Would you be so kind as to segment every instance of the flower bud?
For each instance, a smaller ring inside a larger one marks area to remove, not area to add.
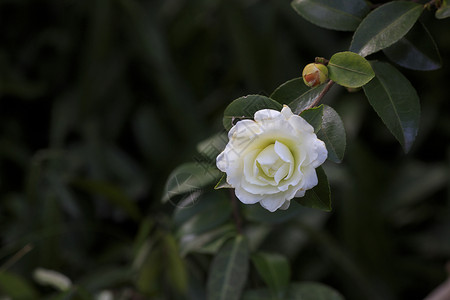
[[[315,63],[311,63],[307,65],[306,65],[302,73],[303,80],[306,85],[310,87],[314,87],[325,82],[328,78],[328,70],[326,66],[322,64]]]

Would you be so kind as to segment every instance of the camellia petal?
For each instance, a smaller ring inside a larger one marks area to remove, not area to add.
[[[244,204],[253,204],[259,202],[263,207],[272,212],[278,209],[287,209],[294,197],[304,197],[305,191],[317,185],[318,181],[315,169],[327,159],[327,151],[324,143],[315,136],[313,127],[301,117],[293,114],[288,106],[284,106],[281,112],[269,109],[263,109],[256,112],[253,120],[242,120],[232,127],[228,135],[229,141],[224,150],[217,158],[217,167],[227,175],[226,180],[235,190],[236,197]]]

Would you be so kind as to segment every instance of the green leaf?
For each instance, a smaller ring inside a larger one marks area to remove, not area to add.
[[[275,100],[282,104],[287,104],[295,100],[311,90],[304,82],[302,78],[295,78],[288,81],[276,88],[274,92],[270,96],[270,98]]]
[[[207,162],[203,162],[194,162],[186,163],[178,167],[170,174],[165,187],[164,195],[162,199],[163,202],[172,201],[176,200],[176,196],[189,193],[189,194],[198,193],[200,189],[218,180],[222,173],[212,164]],[[178,204],[174,203],[172,204],[176,205]]]
[[[182,204],[176,207],[174,214],[174,221],[179,228],[176,236],[181,238],[184,236],[203,233],[219,226],[230,219],[232,209],[229,199],[224,195],[225,193],[217,191],[209,191],[209,192],[202,194],[195,203],[190,206],[186,206]]]
[[[300,115],[303,118],[314,128],[314,132],[316,133],[321,129],[323,116],[323,105],[319,105],[321,106],[311,108],[311,109],[304,110]]]
[[[315,282],[303,282],[301,283],[294,283],[290,285],[288,294],[287,299],[296,300],[344,300],[342,295],[332,288],[323,284]]]
[[[391,46],[382,50],[388,58],[399,65],[403,67],[415,70],[434,70],[440,68],[442,65],[441,58],[437,47],[433,39],[427,29],[421,22],[417,22],[407,35]]]
[[[320,209],[326,211],[331,211],[331,196],[330,189],[327,177],[321,166],[316,169],[318,180],[318,185],[311,189],[306,191],[306,195],[300,198],[296,198],[297,202],[304,206],[312,208]]]
[[[438,19],[442,19],[450,17],[450,5],[448,5],[447,0],[443,0],[441,5],[439,9],[436,11],[435,16]]]
[[[229,104],[224,113],[223,124],[225,129],[228,130],[238,121],[241,119],[253,119],[254,113],[262,109],[272,109],[280,111],[282,108],[281,104],[265,96],[259,95],[249,95],[247,96],[241,97],[235,100]]]
[[[346,87],[353,88],[361,87],[368,82],[374,77],[374,73],[371,67],[369,62],[358,54],[351,52],[347,51],[334,54],[331,58],[328,64],[329,78],[338,84]]]
[[[228,138],[226,133],[224,132],[220,132],[205,140],[201,142],[197,145],[197,150],[201,156],[214,162],[218,154],[223,151],[228,141]]]
[[[37,293],[30,283],[25,279],[12,273],[4,271],[0,271],[0,295],[8,296],[14,299],[19,299],[17,300],[26,299],[37,299]]]
[[[324,104],[323,121],[321,128],[317,134],[318,138],[322,140],[325,144],[328,151],[328,159],[336,163],[340,163],[344,157],[346,145],[346,135],[344,126],[342,121],[340,117],[334,109]]]
[[[364,87],[364,91],[371,105],[391,132],[397,139],[403,147],[405,152],[408,152],[414,141],[418,130],[420,118],[420,104],[418,96],[414,88],[408,80],[395,68],[388,63],[376,62],[372,62],[372,66],[377,76],[368,84]]]
[[[230,224],[226,224],[222,226],[198,235],[190,235],[182,236],[180,242],[180,247],[181,255],[185,256],[187,254],[192,252],[201,253],[215,254],[227,240],[235,236],[236,236],[236,229],[234,225]]]
[[[249,263],[248,245],[244,237],[240,235],[226,242],[219,252],[214,258],[212,264],[209,274],[207,284],[207,299],[212,300],[238,300],[240,297],[247,278]]]
[[[252,261],[261,277],[270,289],[272,295],[277,298],[282,299],[284,295],[289,284],[290,278],[290,268],[288,260],[283,256],[278,254],[272,253],[258,252],[252,256]]]
[[[226,181],[227,175],[228,174],[224,173],[214,188],[214,189],[231,188],[233,187]]]
[[[354,31],[360,23],[364,17],[370,10],[370,9],[366,2],[362,0],[354,0],[350,1],[342,0],[295,0],[291,2],[291,4],[295,11],[304,18],[315,25],[329,29],[347,31]]]
[[[246,290],[243,295],[242,300],[273,300],[273,297],[272,297],[269,289],[267,288],[260,288],[258,289]]]
[[[350,51],[357,53],[364,57],[387,47],[393,44],[403,37],[411,28],[420,16],[423,10],[423,6],[417,3],[402,1],[394,1],[383,5],[369,13],[357,29],[355,33],[350,47]]]
[[[184,260],[180,256],[178,246],[174,238],[171,234],[165,234],[162,240],[164,251],[164,256],[166,260],[164,266],[165,272],[168,278],[168,282],[170,282],[171,288],[175,290],[180,294],[186,293],[188,286],[188,277],[186,268]]]

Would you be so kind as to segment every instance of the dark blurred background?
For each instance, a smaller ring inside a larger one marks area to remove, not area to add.
[[[32,282],[31,274],[37,266],[58,270],[89,291],[95,292],[105,289],[136,288],[128,275],[122,271],[136,256],[133,243],[144,221],[166,223],[174,208],[160,201],[167,176],[174,167],[193,158],[197,143],[220,130],[223,110],[234,98],[249,94],[269,95],[280,84],[301,74],[302,67],[318,56],[328,58],[334,53],[348,49],[352,33],[325,30],[309,23],[296,14],[288,1],[236,0],[141,0],[0,0],[0,262],[7,271],[30,282],[42,295],[48,292]],[[347,130],[347,152],[343,163],[325,165],[332,186],[333,213],[320,213],[320,222],[313,228],[304,229],[291,220],[286,230],[275,226],[283,235],[268,237],[263,247],[286,254],[291,262],[293,279],[321,281],[335,287],[349,299],[421,299],[446,278],[445,265],[450,256],[450,216],[449,175],[450,105],[448,91],[450,68],[450,19],[438,20],[427,10],[422,17],[441,52],[443,68],[429,72],[411,71],[399,67],[417,89],[422,105],[421,128],[412,150],[406,155],[367,102],[362,92],[348,93],[344,88],[334,87],[324,100],[340,113]],[[15,260],[10,259],[26,245],[32,245],[31,251]],[[376,59],[385,59],[381,53]]]

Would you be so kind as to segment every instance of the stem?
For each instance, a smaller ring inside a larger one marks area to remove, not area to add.
[[[242,220],[241,216],[239,212],[239,208],[238,201],[235,195],[234,190],[235,189],[229,189],[232,203],[232,207],[234,220],[236,224],[236,227],[239,234],[242,234]]]
[[[334,81],[330,80],[322,91],[318,96],[307,108],[308,109],[312,108],[318,105],[318,104],[322,99],[325,95],[330,89],[334,83]]]
[[[13,256],[0,267],[0,272],[8,269],[12,266],[17,262],[29,252],[33,249],[33,246],[30,244],[28,244],[25,246],[20,250]]]

